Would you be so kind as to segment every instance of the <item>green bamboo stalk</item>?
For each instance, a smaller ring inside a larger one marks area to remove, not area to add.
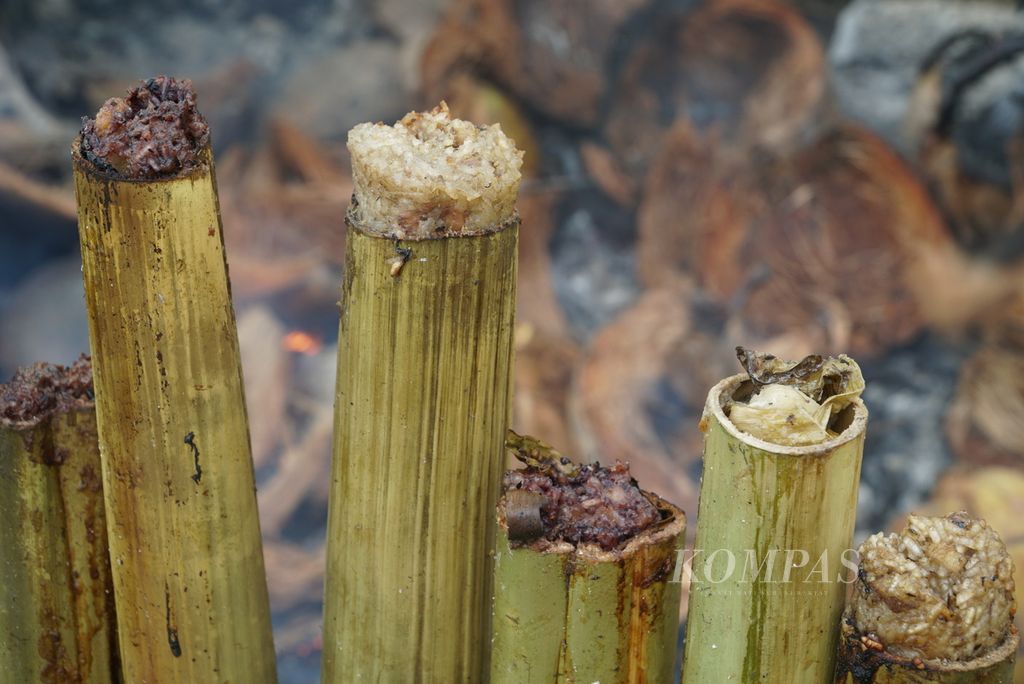
[[[271,682],[277,679],[236,329],[230,296],[212,157],[209,146],[202,149],[195,169],[155,180],[126,180],[109,177],[83,158],[76,143],[73,153],[85,290],[96,383],[97,412],[122,661],[127,682]]]
[[[662,521],[634,537],[621,549],[605,552],[595,545],[582,545],[578,548],[566,542],[551,543],[544,540],[515,548],[510,544],[504,497],[499,503],[495,572],[491,684],[547,684],[558,682],[642,683],[672,681],[677,640],[681,583],[673,580],[675,566],[684,542],[685,516],[680,509],[652,494],[646,494],[662,513]]]
[[[486,671],[494,523],[492,513],[497,500],[510,407],[513,320],[517,264],[518,221],[516,217],[491,233],[402,241],[367,233],[350,220],[339,339],[333,476],[329,514],[323,677],[324,682],[480,681]]]
[[[870,647],[874,641],[858,632],[848,611],[844,615],[840,639],[838,661],[835,682],[841,684],[1013,684],[1016,655],[1020,640],[1019,634],[1011,627],[1004,642],[999,647],[971,660],[965,661],[953,661],[941,659],[927,660],[905,658],[889,652]]]
[[[836,645],[846,586],[844,582],[854,526],[862,451],[868,412],[859,398],[841,416],[841,434],[823,443],[806,446],[778,446],[739,431],[726,416],[722,405],[750,382],[745,374],[720,381],[709,393],[702,420],[705,436],[703,473],[691,585],[682,683],[703,684],[710,682],[772,682],[783,684],[828,682],[834,672]]]
[[[17,421],[0,416],[0,517],[5,521],[0,527],[0,684],[20,684],[30,682],[102,684],[120,681],[114,609],[101,480],[101,466],[93,402],[85,395],[69,399],[53,397],[57,389],[52,386],[40,390],[53,408]],[[68,369],[38,367],[48,377]],[[7,395],[7,387],[0,387],[0,397]]]

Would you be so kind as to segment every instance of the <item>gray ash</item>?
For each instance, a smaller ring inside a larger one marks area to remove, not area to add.
[[[630,475],[628,465],[619,462],[609,468],[596,464],[581,466],[575,476],[533,467],[505,472],[503,485],[506,492],[517,489],[536,493],[543,497],[540,511],[544,531],[543,536],[550,541],[565,541],[573,544],[594,543],[606,551],[612,550],[657,522],[661,514],[641,491],[636,482]]]
[[[167,178],[201,165],[200,153],[209,141],[209,126],[196,107],[196,94],[190,80],[159,76],[145,81],[139,86],[128,91],[126,98],[112,98],[105,103],[94,119],[83,118],[80,145],[82,155],[102,172],[121,178],[139,180]]]
[[[909,345],[890,351],[885,358],[866,362],[863,367],[866,387],[863,397],[871,412],[865,445],[857,512],[857,529],[862,536],[885,528],[898,512],[912,510],[928,497],[942,473],[949,467],[953,457],[944,435],[944,421],[954,394],[961,366],[970,349],[953,347],[939,336],[928,334]]]
[[[550,242],[555,293],[577,340],[587,341],[634,302],[640,293],[640,286],[634,270],[635,222],[632,212],[618,205],[596,188],[588,186],[568,193],[559,202],[555,210],[557,229]]]
[[[55,413],[88,403],[93,400],[93,383],[91,363],[89,356],[83,355],[70,367],[46,363],[39,363],[18,370],[9,383],[0,386],[0,422],[14,424],[31,424],[36,423]]]

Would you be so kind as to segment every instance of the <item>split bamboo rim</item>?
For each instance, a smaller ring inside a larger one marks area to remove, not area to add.
[[[836,684],[869,684],[877,682],[947,682],[951,683],[982,682],[993,684],[1011,684],[1013,680],[1015,656],[1020,643],[1020,633],[1011,625],[1002,644],[971,660],[959,661],[940,659],[914,659],[866,647],[861,641],[862,634],[855,627],[851,613],[847,610],[843,617],[836,677]]]
[[[826,456],[841,446],[863,435],[867,428],[868,411],[862,400],[858,398],[831,420],[830,428],[838,434],[831,439],[817,444],[794,446],[781,445],[766,441],[742,431],[734,425],[725,411],[725,405],[731,400],[735,401],[750,398],[754,389],[754,384],[746,374],[742,373],[723,379],[709,391],[701,424],[702,432],[706,429],[708,415],[713,415],[722,427],[731,437],[756,449],[780,456],[807,457]]]
[[[639,551],[663,544],[673,544],[686,528],[686,517],[684,511],[655,494],[641,489],[641,493],[659,512],[661,519],[633,537],[624,545],[608,551],[593,543],[584,543],[577,545],[563,540],[553,541],[541,538],[527,544],[513,547],[512,553],[527,550],[544,554],[571,554],[580,560],[590,563],[611,563],[633,558]],[[506,498],[503,494],[498,504],[498,524],[506,534],[508,529],[506,517]]]
[[[491,681],[495,684],[550,684],[560,682],[635,684],[672,681],[678,644],[681,583],[678,578],[686,521],[682,510],[652,493],[641,491],[663,517],[610,552],[593,543],[577,544],[541,539],[513,548],[508,538],[504,496],[497,510],[498,531],[496,549],[494,600],[492,604]]]

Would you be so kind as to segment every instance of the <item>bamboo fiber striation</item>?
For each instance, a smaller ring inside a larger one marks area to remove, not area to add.
[[[230,295],[212,159],[207,147],[202,165],[188,173],[152,182],[107,179],[75,152],[75,183],[96,393],[96,404],[121,652],[126,682],[271,682],[277,679],[236,330]]]
[[[512,347],[517,263],[518,217],[483,235],[402,240],[372,235],[349,223],[340,325],[333,466],[329,511],[323,682],[475,682],[485,680],[489,645],[494,509],[498,497],[510,407]]]
[[[662,513],[662,520],[629,541],[622,549],[607,552],[592,544],[576,547],[568,543],[541,541],[517,548],[512,548],[502,509],[499,505],[491,674],[491,684],[553,684],[557,682],[635,684],[672,681],[677,642],[681,585],[675,571],[685,535],[685,516],[681,510],[654,495],[647,495]]]
[[[786,684],[818,683],[830,680],[835,666],[835,652],[850,567],[855,567],[850,549],[854,527],[861,459],[868,412],[859,398],[845,412],[846,424],[838,436],[826,442],[808,446],[778,446],[739,431],[724,414],[723,403],[749,381],[745,374],[728,377],[710,390],[701,424],[705,433],[704,460],[691,586],[682,684],[735,681]]]
[[[115,618],[104,513],[100,458],[94,409],[91,402],[84,401],[29,425],[0,420],[0,536],[0,684],[48,683],[106,684],[119,681]]]

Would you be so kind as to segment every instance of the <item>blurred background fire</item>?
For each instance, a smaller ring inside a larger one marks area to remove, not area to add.
[[[339,289],[344,251],[343,213],[352,190],[344,136],[358,121],[389,121],[445,98],[456,116],[500,125],[526,150],[514,425],[586,460],[628,460],[641,484],[695,513],[700,477],[699,412],[714,381],[739,370],[732,351],[737,343],[795,359],[811,352],[849,352],[864,365],[871,418],[858,515],[858,537],[891,526],[909,511],[944,513],[963,507],[990,520],[1024,566],[1024,18],[1012,5],[961,0],[443,0],[154,0],[6,0],[0,8],[0,376],[36,360],[70,363],[87,345],[68,150],[81,118],[140,78],[162,73],[192,78],[211,124],[242,352],[278,653],[284,683],[313,681],[317,672]]]

